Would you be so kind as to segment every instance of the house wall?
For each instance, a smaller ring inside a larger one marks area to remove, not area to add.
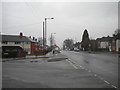
[[[100,44],[100,48],[108,48],[109,44],[108,46],[108,42],[101,42]]]
[[[111,49],[112,47],[112,52],[116,52],[116,42],[117,41],[113,40],[111,45],[112,45]]]
[[[7,44],[3,44],[2,42],[2,46],[20,46],[21,48],[21,44],[14,44],[14,42],[8,42]]]
[[[120,51],[120,40],[116,40],[116,50],[117,52]]]
[[[25,43],[21,43],[21,47],[26,51],[27,51],[29,55],[31,51],[31,42],[23,42]]]
[[[93,50],[94,51],[98,49],[96,48],[100,48],[100,45],[96,42],[92,42],[90,47],[92,51]]]
[[[39,49],[39,45],[37,43],[33,42],[31,44],[31,54],[35,54]]]
[[[28,42],[22,42],[19,44],[15,44],[15,42],[9,42],[6,44],[0,44],[2,46],[19,46],[23,48],[24,50],[28,52],[29,55],[30,53],[31,49],[30,51],[31,47],[31,42],[26,43]]]
[[[101,48],[100,43],[102,43],[98,41],[97,46],[97,48]]]
[[[1,41],[0,43],[0,47],[2,47]]]

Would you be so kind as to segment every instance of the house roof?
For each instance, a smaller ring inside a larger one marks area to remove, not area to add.
[[[101,37],[103,38],[98,38],[95,40],[100,41],[105,41],[106,42],[114,40],[113,39],[113,37]]]
[[[37,42],[31,39],[26,36],[19,37],[21,36],[17,35],[0,35],[0,38],[2,38],[2,41],[6,41],[13,42],[17,41],[22,42]]]
[[[97,40],[93,39],[89,41],[94,42]]]
[[[91,43],[97,43],[97,40],[90,40]]]

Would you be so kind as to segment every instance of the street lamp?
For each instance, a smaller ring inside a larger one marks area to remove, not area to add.
[[[44,34],[45,40],[44,41],[45,47],[47,43],[47,19],[55,19],[53,17],[51,18],[45,18],[45,31],[44,32],[45,36]]]
[[[53,42],[53,34],[57,34],[55,33],[51,33],[50,44],[52,48]]]

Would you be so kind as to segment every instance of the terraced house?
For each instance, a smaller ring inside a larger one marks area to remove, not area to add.
[[[2,41],[0,43],[0,47],[17,47],[15,46],[20,47],[29,54],[33,54],[37,51],[39,50],[39,46],[37,41],[38,40],[33,37],[33,39],[30,38],[26,36],[23,36],[23,33],[18,34],[20,35],[0,35],[0,36],[2,39]]]

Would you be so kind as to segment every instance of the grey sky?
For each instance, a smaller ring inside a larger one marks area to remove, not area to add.
[[[55,36],[56,43],[61,46],[64,39],[65,40],[67,38],[71,38],[77,41],[81,41],[84,29],[87,29],[91,38],[96,38],[109,35],[111,36],[118,27],[118,3],[116,2],[3,2],[2,5],[2,33],[5,34],[19,34],[19,32],[23,32],[25,34],[23,35],[30,36],[41,37],[42,35],[42,23],[45,17],[53,17],[56,19],[52,20],[48,20],[47,23],[47,35],[48,39],[50,37],[50,33],[57,33],[53,36]]]

